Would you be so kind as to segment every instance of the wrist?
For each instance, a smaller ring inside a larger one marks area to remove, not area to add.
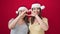
[[[35,15],[36,18],[38,15]]]

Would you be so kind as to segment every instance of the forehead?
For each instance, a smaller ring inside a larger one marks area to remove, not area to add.
[[[25,11],[23,10],[19,10],[19,12]]]
[[[31,8],[34,9],[41,9],[38,7],[34,7],[36,8]]]
[[[39,7],[31,7],[34,8],[41,8]]]

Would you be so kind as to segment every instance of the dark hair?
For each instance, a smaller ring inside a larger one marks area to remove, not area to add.
[[[28,22],[29,24],[28,17],[26,16],[23,18],[25,22],[28,27],[28,33],[26,34],[29,34],[30,33],[29,26]]]
[[[26,15],[23,19],[28,27],[29,27],[29,25],[28,22],[29,24],[28,18]],[[27,34],[29,34],[30,30],[29,32],[29,29]],[[19,11],[17,15],[18,17],[19,13]]]
[[[23,19],[26,23],[29,23],[28,18],[26,15]]]
[[[33,24],[35,19],[35,17],[33,15],[31,18],[31,24]],[[42,19],[41,15],[42,11],[41,13],[41,8],[37,8],[40,9],[38,16]],[[32,9],[33,11],[33,8]]]
[[[26,15],[23,19],[25,22],[25,23],[29,23],[28,18]],[[17,15],[18,17],[19,13],[19,11]]]

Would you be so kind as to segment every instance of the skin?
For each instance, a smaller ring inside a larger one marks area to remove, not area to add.
[[[41,28],[45,31],[47,31],[49,27],[47,23],[48,23],[48,19],[47,18],[43,18],[41,19],[38,15],[40,10],[37,8],[33,8],[33,10],[31,10],[31,15],[29,16],[34,16],[35,18],[35,20],[33,24],[35,23],[39,23]]]
[[[14,28],[16,24],[22,25],[25,21],[22,19],[25,17],[26,13],[28,10],[26,9],[27,10],[23,10],[19,11],[19,15],[14,19],[12,18],[13,19],[9,20],[8,27],[9,29],[13,29]]]

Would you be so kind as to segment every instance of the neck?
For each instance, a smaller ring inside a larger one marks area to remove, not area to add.
[[[36,18],[34,21],[34,23],[37,23],[38,22]]]

